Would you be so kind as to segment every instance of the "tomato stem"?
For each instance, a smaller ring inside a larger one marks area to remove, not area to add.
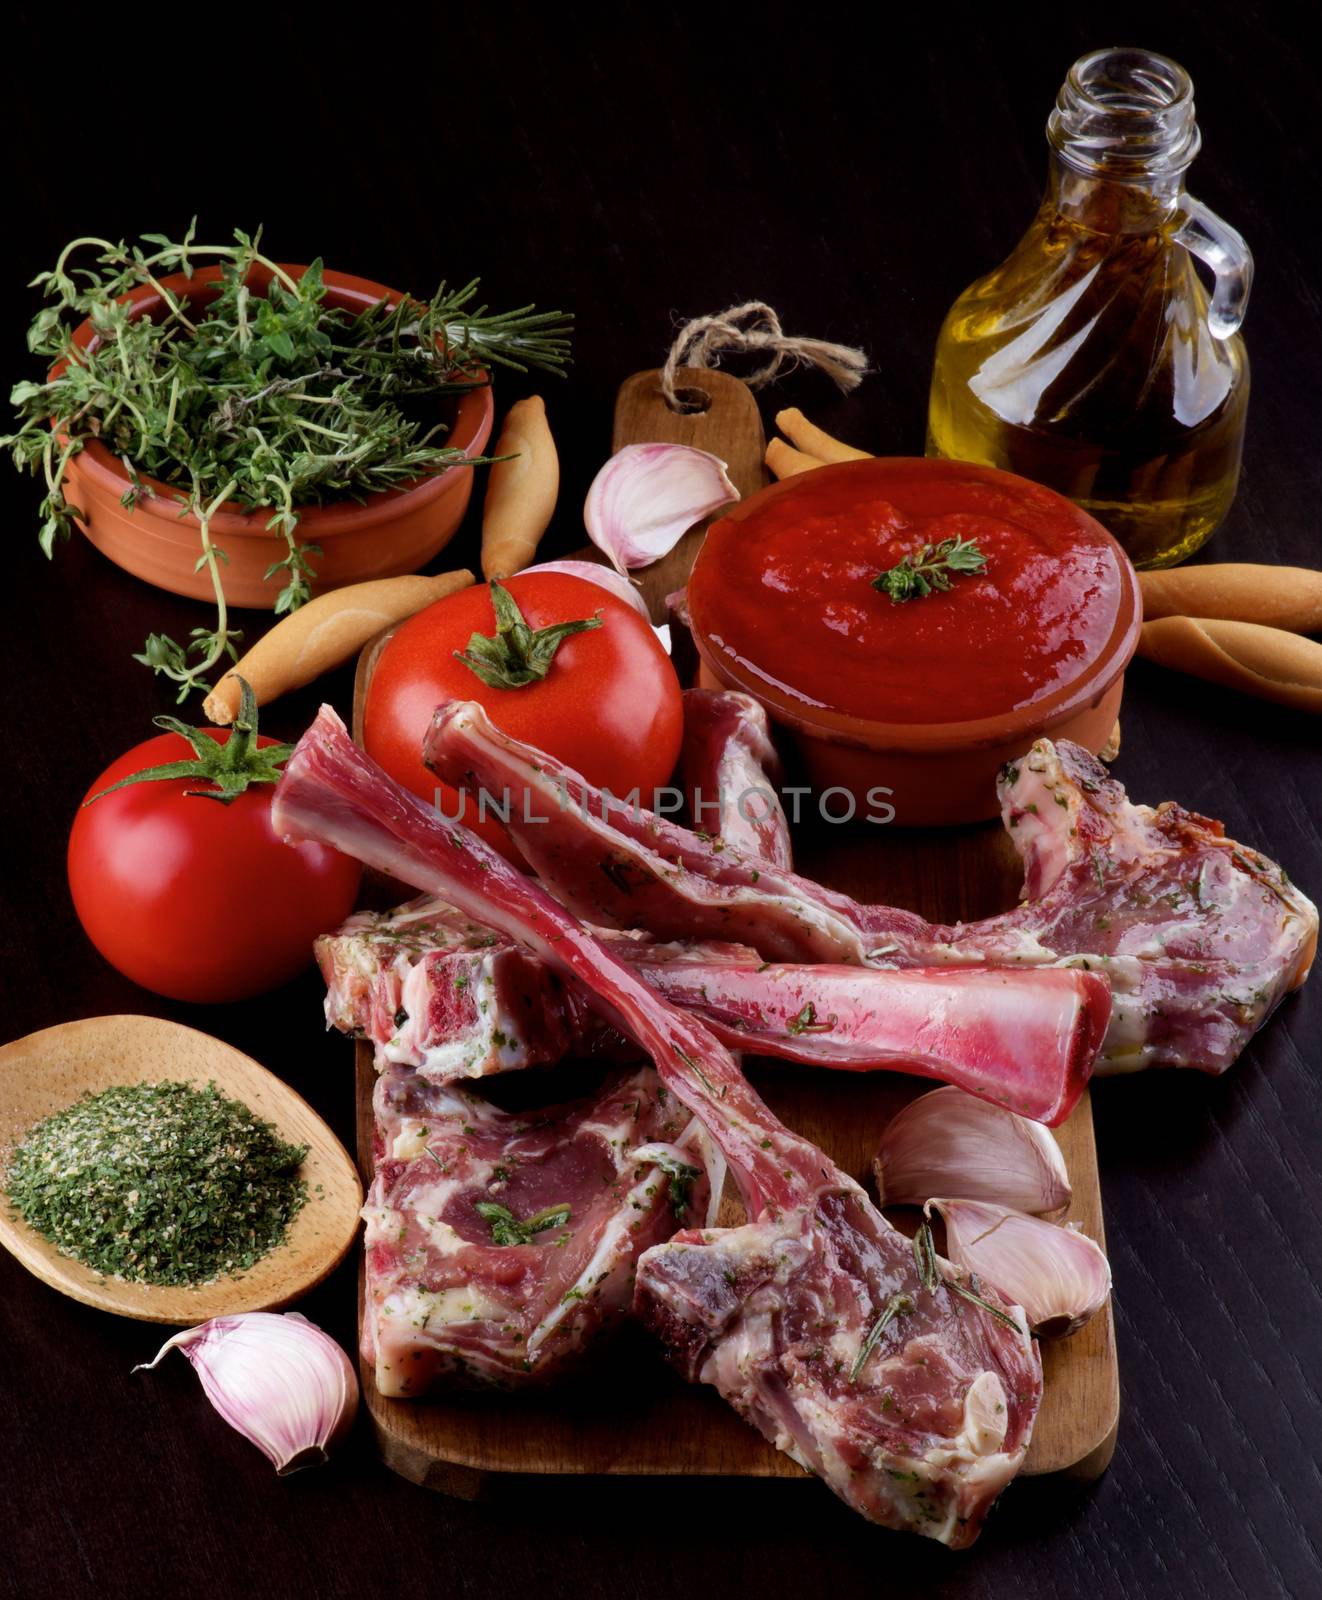
[[[105,795],[140,782],[187,778],[214,784],[212,789],[185,791],[186,796],[216,800],[228,806],[253,783],[276,783],[293,747],[286,743],[261,746],[257,743],[258,717],[255,697],[249,683],[240,676],[241,702],[227,740],[223,740],[211,730],[194,728],[171,716],[158,716],[153,719],[156,726],[185,738],[194,750],[194,757],[158,765],[127,777],[90,797],[83,805],[90,805]]]
[[[473,632],[466,650],[452,652],[489,687],[511,689],[546,679],[557,650],[567,637],[603,626],[600,610],[591,618],[553,624],[538,630],[530,629],[513,596],[501,583],[493,579],[489,585],[496,619],[496,633],[492,637]]]

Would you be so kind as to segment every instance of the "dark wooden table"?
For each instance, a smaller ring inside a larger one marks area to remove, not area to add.
[[[1111,7],[1087,22],[1054,5],[922,11],[865,37],[842,10],[657,6],[597,22],[561,7],[468,20],[388,10],[333,30],[309,8],[169,17],[22,7],[6,49],[9,246],[3,343],[11,380],[30,373],[22,336],[34,299],[22,286],[72,234],[179,230],[196,209],[208,233],[262,223],[276,255],[327,262],[414,290],[481,272],[490,302],[571,306],[580,318],[574,376],[551,393],[566,474],[558,545],[577,542],[575,505],[608,447],[613,392],[623,376],[664,356],[673,319],[764,296],[793,330],[863,343],[877,371],[851,400],[801,374],[770,396],[881,452],[921,451],[931,344],[944,309],[966,281],[1004,255],[1032,214],[1044,172],[1042,125],[1065,68],[1086,47],[1140,41],[1178,56],[1195,74],[1205,145],[1192,188],[1245,232],[1259,261],[1248,329],[1255,379],[1243,487],[1212,555],[1318,564],[1322,478],[1316,59],[1264,9],[1217,4]],[[1322,1593],[1318,1370],[1322,1346],[1318,980],[1219,1081],[1188,1073],[1103,1083],[1095,1094],[1122,1363],[1123,1417],[1114,1466],[1095,1488],[1042,1480],[1014,1485],[977,1548],[963,1555],[867,1527],[813,1483],[553,1482],[487,1505],[445,1501],[386,1473],[362,1431],[331,1468],[283,1481],[208,1409],[184,1361],[135,1379],[128,1369],[156,1349],[157,1331],[82,1309],[0,1260],[0,1589],[13,1594],[668,1596],[685,1593],[1271,1597]],[[350,1141],[353,1075],[348,1044],[321,1031],[316,976],[250,1004],[208,1010],[163,1002],[123,981],[92,952],[73,917],[62,870],[67,827],[84,785],[168,706],[167,692],[129,658],[151,628],[183,635],[204,612],[129,579],[79,540],[47,567],[35,546],[37,488],[1,473],[10,555],[4,589],[4,1036],[85,1014],[147,1010],[216,1032],[287,1077]],[[1138,665],[1129,682],[1118,774],[1143,801],[1176,796],[1282,862],[1314,896],[1322,892],[1322,766],[1315,723]],[[354,1268],[345,1267],[304,1308],[349,1345],[354,1335]],[[273,707],[270,731],[296,736],[322,694],[347,707],[348,677]],[[471,527],[453,553],[473,559]]]

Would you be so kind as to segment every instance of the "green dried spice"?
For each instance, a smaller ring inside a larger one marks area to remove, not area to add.
[[[307,1200],[307,1186],[299,1172],[308,1147],[286,1144],[271,1124],[209,1083],[201,1089],[180,1081],[114,1087],[82,1098],[34,1127],[11,1156],[5,1183],[8,1200],[24,1221],[63,1253],[108,1276],[154,1285],[188,1287],[247,1270],[284,1241],[289,1225]]]

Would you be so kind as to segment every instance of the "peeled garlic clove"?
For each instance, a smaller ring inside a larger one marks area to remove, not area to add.
[[[946,1258],[992,1286],[1008,1301],[1021,1307],[1033,1334],[1042,1338],[1064,1337],[1077,1331],[1103,1306],[1111,1290],[1111,1274],[1106,1257],[1096,1243],[1082,1232],[991,1203],[964,1199],[932,1198],[923,1209],[928,1216],[935,1207],[946,1225]]]
[[[690,446],[657,442],[625,446],[609,459],[591,484],[583,511],[589,539],[600,548],[618,571],[650,564],[672,550],[684,532],[709,513],[740,498],[727,475],[725,463],[709,453]]]
[[[1070,1203],[1071,1188],[1063,1157],[1050,1129],[949,1086],[925,1093],[907,1104],[888,1124],[873,1163],[881,1204],[920,1205],[936,1194],[953,1193],[968,1199],[987,1200],[1035,1215],[1055,1211]]]
[[[152,1361],[132,1370],[152,1370],[171,1349],[179,1348],[197,1371],[208,1399],[223,1419],[265,1453],[282,1475],[325,1461],[331,1446],[346,1434],[356,1414],[359,1395],[358,1379],[348,1356],[334,1340],[300,1314],[249,1313],[217,1318],[168,1339]]]

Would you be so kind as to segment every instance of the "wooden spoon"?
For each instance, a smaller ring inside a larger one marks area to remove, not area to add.
[[[0,1174],[7,1168],[11,1151],[33,1125],[92,1091],[144,1082],[189,1081],[200,1087],[210,1082],[275,1126],[284,1140],[309,1147],[301,1170],[310,1191],[283,1244],[245,1272],[194,1288],[160,1287],[109,1278],[62,1253],[15,1215],[0,1196],[0,1243],[34,1274],[59,1291],[96,1308],[145,1321],[188,1326],[220,1315],[279,1308],[292,1302],[326,1278],[346,1254],[355,1236],[363,1195],[356,1170],[335,1135],[299,1095],[248,1056],[209,1035],[175,1023],[144,1015],[115,1015],[70,1022],[36,1032],[0,1048]]]

